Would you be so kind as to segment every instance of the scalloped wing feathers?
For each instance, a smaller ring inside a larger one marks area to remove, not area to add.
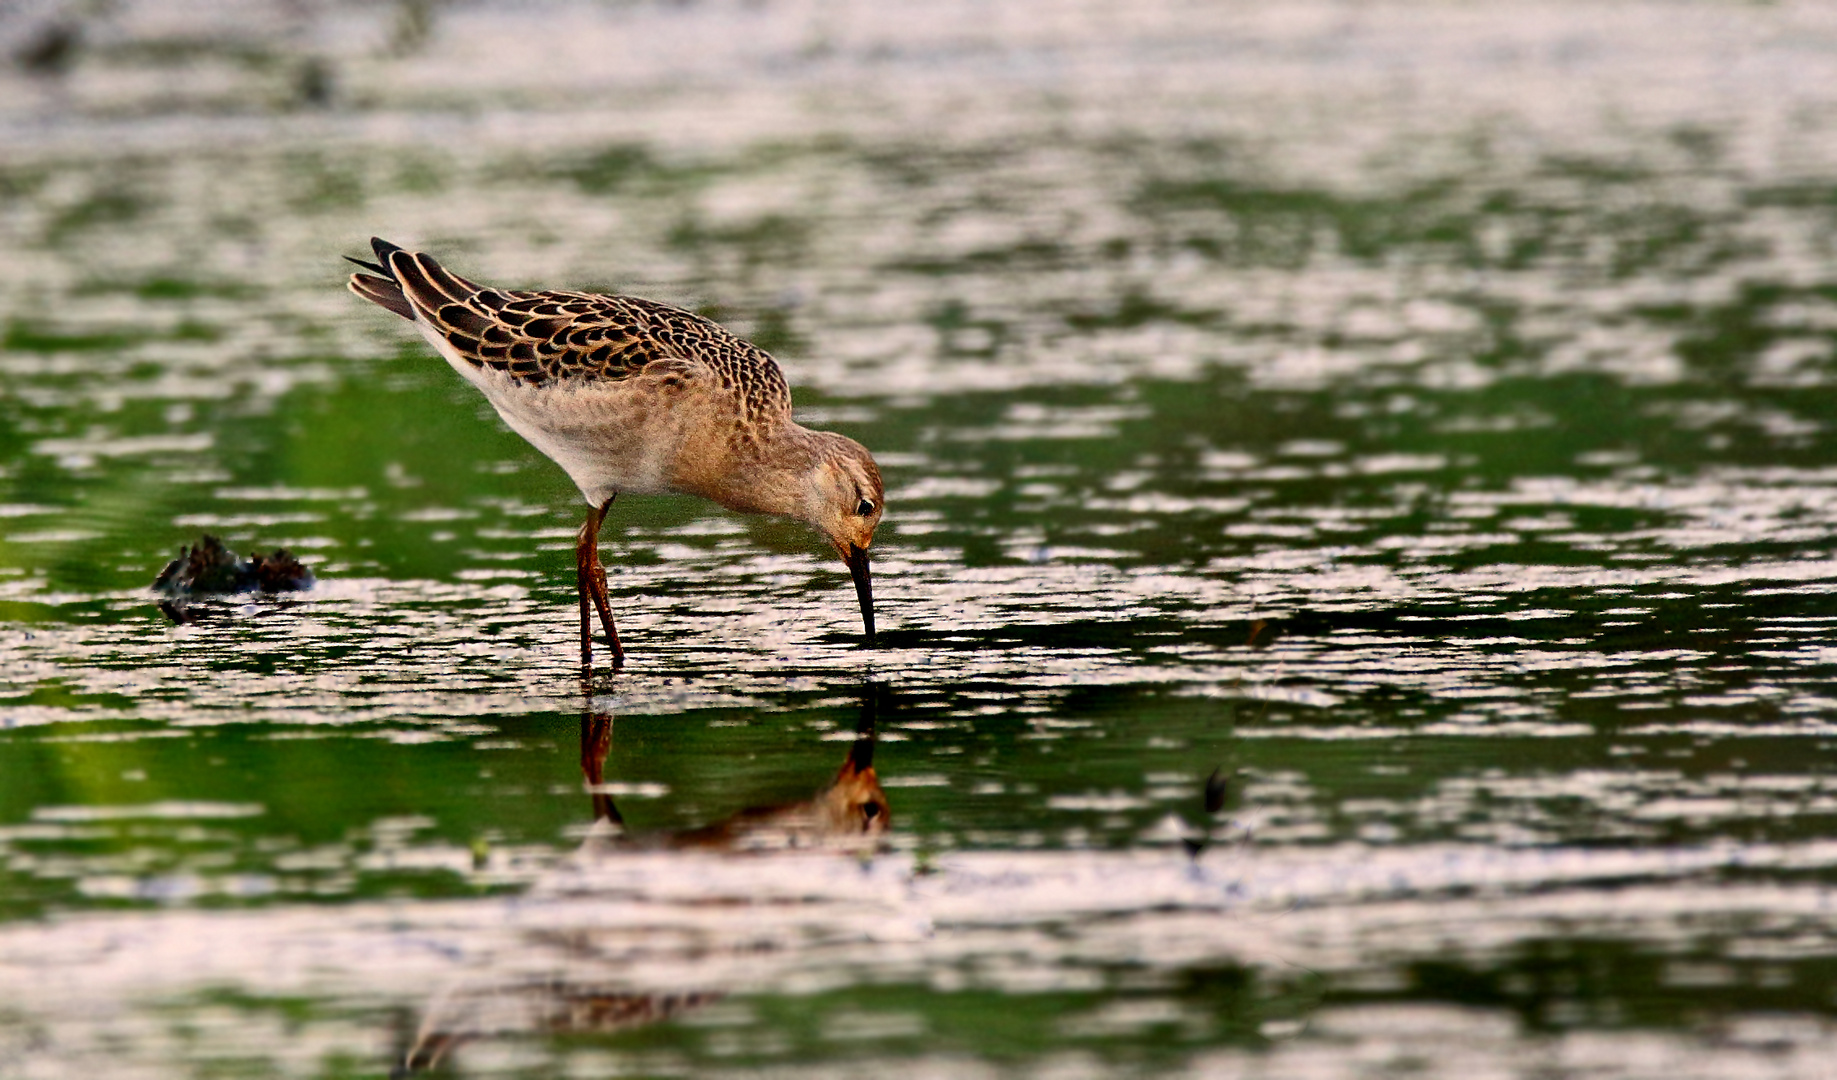
[[[791,397],[779,366],[768,354],[707,319],[668,305],[632,297],[567,291],[510,291],[483,287],[452,274],[426,253],[412,253],[377,239],[374,244],[380,265],[394,280],[354,273],[349,282],[352,292],[402,317],[421,322],[441,336],[466,363],[504,373],[531,387],[548,387],[572,380],[622,381],[648,369],[667,380],[706,377],[744,401],[753,415],[789,415]]]

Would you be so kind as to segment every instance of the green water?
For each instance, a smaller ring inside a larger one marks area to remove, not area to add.
[[[153,2],[92,13],[70,70],[0,75],[0,1075],[385,1075],[430,1030],[460,1037],[438,1068],[455,1075],[1819,1075],[1837,1044],[1837,826],[1833,350],[1837,345],[1837,54],[1808,7],[1294,5],[1276,11],[951,4],[922,13],[711,4],[243,13],[199,29]],[[889,489],[874,559],[881,647],[864,650],[848,574],[801,525],[741,518],[686,498],[621,498],[601,535],[628,664],[580,679],[571,559],[581,496],[400,323],[343,292],[344,263],[377,233],[493,285],[620,289],[709,313],[780,356],[803,420],[868,444]],[[603,784],[632,833],[658,841],[823,789],[870,717],[892,824],[878,855],[575,855],[603,831],[583,782],[582,736],[597,716],[613,720]],[[208,531],[242,553],[288,546],[318,575],[309,593],[199,601],[176,626],[146,587],[178,549]],[[604,1022],[609,1005],[694,992],[697,1006],[652,1021]],[[1215,769],[1230,793],[1215,815],[1202,796]]]

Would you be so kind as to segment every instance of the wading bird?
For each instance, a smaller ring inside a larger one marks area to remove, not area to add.
[[[868,550],[883,511],[883,483],[871,454],[861,444],[839,434],[810,430],[792,421],[789,386],[773,357],[709,320],[680,309],[635,297],[566,291],[511,291],[480,286],[446,271],[432,257],[372,238],[377,263],[349,259],[374,274],[353,274],[348,285],[354,293],[410,321],[450,365],[483,393],[509,427],[566,470],[590,504],[576,550],[583,665],[592,662],[591,609],[597,609],[616,666],[623,658],[598,549],[598,528],[616,495],[676,492],[701,496],[737,512],[786,516],[806,521],[823,534],[853,575],[868,644],[875,638]]]

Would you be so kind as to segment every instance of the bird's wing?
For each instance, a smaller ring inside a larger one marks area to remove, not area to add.
[[[619,381],[659,364],[684,380],[708,379],[745,399],[755,411],[789,414],[790,394],[776,362],[767,354],[709,320],[672,306],[632,297],[563,291],[510,291],[483,287],[450,273],[430,256],[375,241],[380,267],[391,280],[360,274],[352,275],[351,289],[372,302],[432,327],[468,363],[506,373],[530,386],[546,386],[572,380]]]

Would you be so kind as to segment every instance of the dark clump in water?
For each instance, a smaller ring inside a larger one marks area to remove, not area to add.
[[[228,551],[216,537],[205,533],[196,545],[181,549],[179,557],[170,562],[157,577],[152,588],[175,598],[221,593],[300,591],[311,588],[315,580],[311,570],[284,548],[278,548],[270,555],[253,554],[244,561]]]

